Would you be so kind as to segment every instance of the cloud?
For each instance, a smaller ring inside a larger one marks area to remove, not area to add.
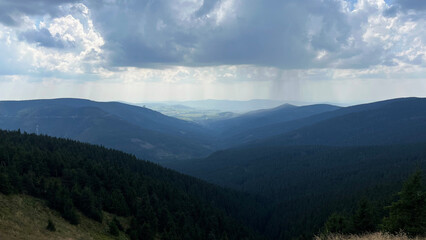
[[[126,66],[150,68],[162,68],[170,66],[187,66],[191,67],[229,65],[245,65],[268,66],[285,69],[332,68],[365,68],[378,65],[394,65],[403,60],[398,54],[411,47],[408,42],[398,43],[400,39],[413,39],[415,34],[424,36],[424,23],[419,16],[419,24],[416,28],[417,32],[400,34],[399,28],[403,28],[415,18],[415,14],[398,13],[400,6],[409,6],[407,2],[390,5],[383,0],[361,0],[357,1],[333,0],[318,1],[314,0],[273,0],[266,2],[251,0],[213,0],[141,1],[129,0],[96,2],[96,6],[88,3],[89,8],[95,9],[93,13],[94,23],[106,40],[104,48],[108,53],[110,66],[122,67]],[[415,60],[406,63],[422,63],[422,56]]]
[[[422,11],[426,10],[426,1],[418,0],[395,0],[394,4],[400,7],[404,10],[411,10]]]
[[[39,46],[55,48],[64,48],[65,46],[64,42],[61,41],[53,36],[52,35],[49,30],[45,28],[41,28],[40,30],[32,30],[24,32],[20,35],[21,38],[28,42],[38,44]]]
[[[349,35],[350,29],[341,5],[338,1],[328,0],[319,2],[313,0],[293,1],[271,1],[267,3],[254,0],[223,0],[221,1],[134,1],[103,3],[94,13],[95,23],[107,40],[105,47],[111,52],[111,65],[123,66],[149,67],[167,65],[204,66],[219,65],[248,64],[280,67],[281,68],[304,68],[317,65],[314,61],[318,50],[336,51],[346,42]],[[313,35],[308,34],[311,17],[320,20],[317,32]]]
[[[174,69],[183,67],[196,69],[186,74],[187,70],[165,76],[160,74],[148,75],[157,81],[177,81],[200,77],[208,81],[231,82],[276,77],[269,75],[276,70],[345,69],[353,70],[390,68],[395,72],[411,66],[425,67],[426,21],[421,11],[408,10],[415,7],[422,10],[422,4],[411,1],[396,1],[391,5],[383,0],[360,0],[356,1],[334,0],[272,0],[268,1],[246,0],[181,0],[169,1],[131,0],[123,1],[101,0],[94,1],[82,0],[57,1],[51,0],[13,1],[5,0],[0,3],[0,39],[9,41],[0,45],[0,50],[8,52],[7,56],[0,56],[0,62],[5,63],[0,71],[30,74],[82,74],[81,78],[102,78],[112,75],[124,80],[115,73],[134,79],[138,79],[137,69]],[[19,63],[24,66],[10,69],[9,65]],[[257,69],[258,75],[255,70],[247,71],[248,67]],[[208,69],[208,74],[196,74],[204,71]]]
[[[60,15],[56,14],[39,16],[22,16],[20,20],[19,26],[0,25],[0,50],[3,54],[0,57],[0,74],[27,74],[43,76],[54,74],[60,76],[93,73],[100,71],[102,69],[101,64],[104,60],[102,47],[104,43],[104,40],[98,31],[94,28],[89,9],[83,4],[80,3],[68,4],[58,5],[57,8],[61,13]],[[80,76],[83,78],[92,76],[88,76]]]

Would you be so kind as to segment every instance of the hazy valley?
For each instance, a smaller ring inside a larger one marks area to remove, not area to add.
[[[0,240],[114,240],[251,240],[426,239],[426,0],[95,0],[0,0]]]
[[[228,217],[252,229],[251,237],[262,236],[274,239],[281,238],[285,239],[316,234],[321,230],[332,212],[352,212],[361,198],[368,198],[377,209],[375,222],[386,214],[382,207],[390,202],[404,180],[416,169],[424,169],[426,156],[426,100],[421,98],[403,98],[366,104],[344,107],[323,104],[300,106],[286,104],[270,109],[261,109],[201,123],[177,119],[146,108],[114,102],[96,102],[79,99],[62,99],[4,102],[0,102],[0,123],[3,129],[32,133],[35,135],[4,132],[3,159],[8,182],[18,181],[20,187],[12,186],[10,192],[23,193],[44,198],[42,193],[47,187],[45,182],[51,181],[52,167],[47,166],[51,173],[40,172],[39,160],[24,168],[10,161],[18,156],[6,147],[13,141],[18,141],[24,151],[31,151],[35,147],[45,152],[45,145],[35,144],[30,140],[58,142],[59,146],[48,150],[50,154],[61,154],[65,160],[72,150],[60,150],[76,143],[42,137],[37,135],[47,135],[100,145],[133,154],[138,158],[159,163],[164,166],[220,186],[236,190],[226,190],[144,162],[140,163],[143,170],[130,169],[141,176],[159,178],[169,186],[179,189],[224,213]],[[106,183],[89,181],[93,192],[94,206],[103,201],[101,185]],[[82,165],[71,158],[68,162],[49,162],[77,170]],[[77,185],[67,185],[71,196],[76,187],[82,189],[88,184],[81,181],[83,175],[72,181],[80,181]],[[132,214],[116,212],[104,205],[103,210],[131,219]],[[25,181],[33,181],[35,194],[26,188]],[[93,151],[107,151],[81,145],[89,154]],[[123,185],[119,191],[125,199],[130,197]],[[65,181],[70,173],[62,171],[57,176]],[[12,169],[25,178],[19,179],[7,172]],[[153,231],[163,236],[160,223]],[[109,160],[99,160],[99,164],[106,167]],[[126,200],[129,210],[134,204],[130,199]],[[75,159],[93,159],[88,154]],[[218,201],[210,202],[213,194]],[[202,195],[192,187],[202,189]],[[131,164],[141,161],[133,158]]]

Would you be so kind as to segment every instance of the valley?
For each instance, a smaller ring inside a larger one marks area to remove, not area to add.
[[[272,239],[286,239],[303,236],[312,236],[320,232],[331,213],[344,211],[351,212],[361,198],[368,198],[377,209],[377,217],[382,218],[387,214],[381,207],[390,203],[396,190],[414,170],[426,168],[426,100],[421,98],[402,98],[366,104],[344,107],[323,104],[300,106],[285,104],[278,107],[237,114],[232,117],[200,123],[176,119],[146,108],[119,103],[96,102],[79,99],[61,99],[12,102],[0,102],[0,122],[3,129],[21,131],[17,136],[14,132],[4,133],[10,139],[42,139],[46,135],[85,142],[123,151],[135,155],[131,161],[140,162],[136,158],[152,161],[170,169],[201,179],[215,185],[209,185],[200,181],[153,165],[147,168],[153,170],[137,170],[138,174],[167,181],[167,185],[175,187],[224,212],[236,221],[252,229],[261,236]],[[20,137],[21,132],[34,133],[30,136],[26,133]],[[72,150],[66,150],[65,155],[72,154]],[[36,183],[44,178],[38,175]],[[63,146],[76,144],[71,141]],[[219,194],[210,202],[212,195]],[[2,159],[12,159],[6,155]]]

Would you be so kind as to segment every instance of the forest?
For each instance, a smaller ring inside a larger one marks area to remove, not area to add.
[[[57,211],[72,224],[79,224],[77,210],[95,221],[103,221],[103,211],[130,218],[131,226],[125,230],[117,220],[110,223],[112,228],[126,233],[133,239],[214,239],[308,239],[315,235],[329,232],[356,233],[352,219],[361,211],[369,212],[371,229],[377,230],[390,210],[384,206],[392,206],[398,189],[403,186],[402,182],[416,169],[424,168],[426,154],[424,144],[397,146],[357,147],[289,147],[285,149],[268,149],[269,158],[262,158],[263,168],[256,164],[261,152],[255,148],[252,152],[244,150],[246,160],[251,160],[250,166],[258,168],[257,175],[238,174],[238,166],[227,158],[242,159],[238,151],[218,153],[212,156],[217,159],[216,164],[221,163],[220,155],[234,172],[230,175],[225,172],[221,175],[215,175],[216,179],[232,183],[233,190],[221,187],[172,171],[122,152],[75,141],[12,131],[0,131],[0,192],[4,194],[26,194],[44,199],[49,207]],[[272,165],[281,170],[284,163],[288,170],[282,175],[270,171]],[[390,230],[392,225],[392,213],[387,221]],[[244,190],[250,193],[243,193],[236,190]],[[224,182],[217,182],[225,186]]]
[[[218,239],[261,239],[261,235],[244,224],[255,226],[256,223],[247,221],[243,224],[240,219],[251,219],[243,215],[255,214],[260,222],[261,200],[229,190],[222,189],[196,179],[160,167],[154,164],[139,160],[131,155],[97,146],[79,143],[74,141],[23,133],[16,131],[0,131],[0,192],[4,194],[13,194],[22,193],[44,199],[49,207],[56,210],[72,224],[80,224],[76,210],[97,221],[102,221],[104,211],[117,215],[131,218],[130,229],[122,229],[133,239]],[[120,224],[115,221],[110,224],[118,229]]]
[[[368,199],[377,210],[377,214],[382,218],[386,212],[383,208],[391,202],[407,177],[417,169],[426,169],[426,144],[416,144],[381,146],[355,146],[349,147],[327,146],[297,146],[277,147],[259,146],[243,147],[216,152],[207,158],[190,160],[184,163],[179,163],[181,171],[219,185],[259,195],[270,199],[273,210],[265,227],[268,236],[274,239],[290,239],[297,236],[309,238],[320,231],[328,217],[334,212],[354,212],[359,201],[364,198]]]

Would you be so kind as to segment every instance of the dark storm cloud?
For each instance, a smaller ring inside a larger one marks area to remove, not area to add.
[[[48,14],[54,16],[56,16],[58,12],[58,6],[66,3],[79,2],[76,0],[2,0],[0,3],[0,23],[1,23],[7,26],[15,26],[19,25],[18,19],[20,15],[43,15]]]
[[[363,26],[368,26],[368,17],[383,13],[373,8],[374,3],[364,2],[365,8],[350,14],[344,7],[354,8],[354,1],[332,0],[270,0],[266,1],[254,0],[201,0],[197,1],[167,0],[129,0],[121,1],[103,0],[83,1],[64,0],[60,1],[50,0],[25,0],[17,2],[7,0],[0,3],[0,22],[11,26],[17,24],[16,14],[62,16],[67,14],[76,15],[57,6],[66,3],[81,2],[90,9],[89,18],[93,20],[96,31],[100,32],[105,42],[102,48],[105,52],[107,67],[129,66],[158,68],[172,66],[254,65],[261,66],[271,66],[286,69],[324,68],[328,67],[343,68],[364,68],[380,64],[387,65],[394,64],[393,58],[381,43],[372,42],[368,43],[364,40]],[[53,48],[72,47],[69,43],[59,41],[46,29],[39,29],[19,34],[21,39],[40,46]],[[385,16],[395,16],[400,9],[416,8],[420,9],[426,6],[426,1],[406,0],[397,0],[392,7],[383,8]]]
[[[209,13],[215,8],[218,3],[220,3],[220,0],[204,0],[202,7],[199,8],[194,15],[197,17],[202,17]]]
[[[0,23],[1,23],[7,26],[17,26],[18,24],[18,22],[13,19],[9,14],[0,12]]]
[[[314,62],[315,55],[317,50],[336,51],[346,42],[350,32],[350,27],[347,23],[338,1],[330,0],[319,1],[313,0],[278,0],[264,1],[252,0],[238,1],[222,19],[218,19],[217,13],[219,7],[226,8],[225,2],[218,0],[206,0],[185,19],[181,19],[177,9],[187,9],[184,4],[179,5],[178,1],[123,1],[112,3],[97,3],[96,10],[90,7],[95,20],[96,27],[101,31],[106,41],[105,47],[109,50],[111,58],[111,64],[118,66],[135,66],[139,67],[160,65],[178,65],[195,66],[233,64],[248,64],[272,66],[283,68],[306,68],[321,64]],[[311,16],[318,16],[321,27],[312,37],[308,35],[310,20]]]
[[[394,3],[394,4],[399,6],[404,10],[426,10],[426,1],[422,0],[396,0]]]
[[[57,6],[61,5],[66,3],[79,2],[78,0],[18,0],[20,1],[14,0],[1,0],[0,6],[1,12],[7,12],[11,13],[16,12],[21,12],[29,15],[46,14],[44,13],[54,14],[57,10]]]
[[[142,1],[122,1],[115,3],[96,4],[99,10],[92,11],[96,27],[100,29],[104,38],[106,38],[106,47],[110,52],[113,65],[120,66],[136,66],[160,63],[174,64],[183,62],[183,58],[188,47],[194,40],[191,33],[183,30],[177,26],[173,17],[176,13],[169,6],[170,1]],[[162,24],[167,24],[164,30],[159,30]]]
[[[209,34],[207,39],[202,41],[202,46],[197,53],[196,60],[203,62],[225,62],[229,64],[250,64],[274,66],[284,68],[312,68],[316,50],[336,51],[347,39],[350,27],[345,21],[345,16],[339,13],[339,7],[336,1],[325,1],[321,2],[305,0],[306,1],[269,1],[267,5],[260,1],[248,1],[241,5],[238,10],[240,14],[232,24],[216,29]],[[311,22],[310,17],[318,17],[318,21],[321,21],[321,29],[312,36],[308,34]]]
[[[61,41],[57,39],[54,38],[51,34],[46,28],[43,28],[39,30],[34,30],[25,32],[20,35],[20,38],[30,43],[35,43],[39,45],[44,47],[55,48],[64,48],[65,44]]]

